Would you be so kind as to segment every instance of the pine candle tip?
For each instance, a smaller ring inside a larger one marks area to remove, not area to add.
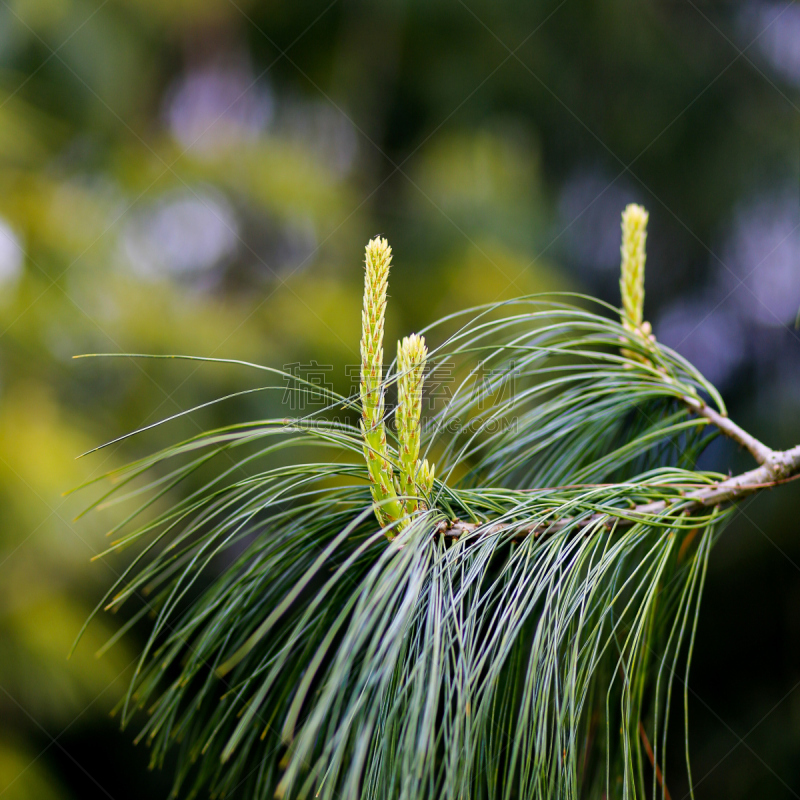
[[[648,221],[649,215],[644,207],[635,203],[628,204],[623,212],[623,225],[629,225],[646,226]]]
[[[643,321],[644,281],[648,213],[642,206],[632,203],[627,206],[622,214],[621,274],[620,279],[621,298],[625,316],[623,323],[627,326],[641,327]]]
[[[367,243],[365,250],[367,268],[371,267],[380,270],[386,269],[390,266],[392,254],[392,249],[387,240],[384,238],[376,236]]]
[[[398,349],[398,356],[401,363],[400,365],[403,371],[419,365],[425,361],[427,356],[427,350],[424,337],[415,333],[403,338]]]

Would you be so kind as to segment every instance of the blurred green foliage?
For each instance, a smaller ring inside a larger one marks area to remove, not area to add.
[[[362,245],[380,231],[396,251],[388,341],[454,309],[539,290],[582,289],[615,299],[619,212],[628,199],[643,202],[651,211],[648,318],[726,278],[724,242],[742,204],[762,195],[791,197],[788,217],[798,216],[797,135],[800,69],[781,31],[800,33],[797,5],[750,2],[727,5],[628,0],[490,3],[486,0],[280,3],[243,0],[0,0],[0,717],[0,798],[138,797],[163,785],[144,776],[121,735],[108,745],[106,718],[136,650],[124,640],[99,661],[92,656],[118,625],[114,618],[94,627],[71,661],[64,660],[74,634],[120,562],[88,562],[104,545],[110,511],[72,521],[89,498],[61,493],[131,457],[207,425],[279,412],[280,398],[253,395],[213,407],[76,463],[74,456],[107,439],[251,384],[236,370],[180,363],[71,361],[76,352],[184,353],[245,359],[267,364],[331,364],[330,378],[340,392],[351,384],[345,366],[357,363]],[[756,433],[781,446],[798,440],[798,340],[778,328],[752,332],[727,388]],[[778,796],[789,784],[799,791],[800,724],[792,716],[776,727],[784,784],[760,785],[758,762],[744,777],[729,759],[706,783],[727,796]],[[796,614],[762,643],[783,660],[761,692],[777,699],[798,675],[797,649],[779,644],[800,629]],[[800,540],[786,523],[798,506],[787,501],[766,509],[760,527],[796,557]],[[702,765],[724,755],[725,732],[700,724]],[[700,686],[712,692],[717,651],[699,655]],[[745,699],[735,727],[746,731],[765,704]],[[743,576],[753,563],[751,544],[727,554]],[[115,761],[97,757],[103,746],[124,750]],[[765,418],[766,396],[786,410]],[[786,592],[797,595],[798,575],[789,569]],[[776,746],[770,737],[760,750],[766,757]]]

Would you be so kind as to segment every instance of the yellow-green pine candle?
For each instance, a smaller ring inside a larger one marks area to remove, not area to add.
[[[622,213],[621,269],[620,286],[624,314],[622,320],[624,327],[629,330],[638,330],[643,323],[644,280],[648,213],[641,205],[629,204]]]
[[[360,394],[362,406],[361,428],[364,438],[364,453],[369,472],[376,515],[380,523],[397,521],[404,515],[393,485],[393,471],[389,460],[383,418],[384,411],[383,368],[383,334],[389,271],[391,264],[392,251],[386,240],[376,237],[369,242],[366,248],[365,265],[365,279],[362,321]]]
[[[409,514],[417,509],[416,487],[420,438],[421,400],[427,351],[424,338],[415,333],[398,343],[397,365],[398,375],[398,404],[396,412],[396,420],[399,444],[400,476],[400,492],[406,496],[404,500],[406,510]]]
[[[433,465],[429,465],[426,458],[418,467],[417,474],[417,483],[423,490],[426,495],[430,495],[433,489],[435,466]]]

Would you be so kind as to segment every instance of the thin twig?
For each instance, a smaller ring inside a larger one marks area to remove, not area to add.
[[[768,462],[774,451],[740,427],[728,417],[719,413],[699,399],[685,396],[681,398],[692,411],[706,418],[724,434],[751,453],[757,462],[762,465]]]

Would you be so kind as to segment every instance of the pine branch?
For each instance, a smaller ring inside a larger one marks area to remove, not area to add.
[[[718,391],[691,363],[655,340],[643,311],[647,211],[632,205],[623,216],[622,310],[580,295],[534,295],[455,313],[426,329],[428,340],[445,339],[431,354],[432,373],[451,361],[459,380],[444,406],[421,426],[421,404],[427,352],[421,335],[404,338],[390,379],[398,383],[396,448],[387,444],[383,342],[391,248],[377,238],[366,249],[359,426],[329,416],[353,401],[266,366],[294,391],[317,392],[321,407],[300,418],[238,422],[196,436],[112,473],[115,485],[92,504],[134,503],[115,529],[109,553],[136,544],[142,549],[99,605],[113,610],[145,592],[155,620],[121,708],[123,725],[141,708],[149,712],[141,734],[152,744],[152,764],[161,765],[176,741],[181,741],[174,793],[298,798],[469,797],[495,800],[509,793],[532,799],[610,796],[612,784],[626,797],[668,795],[663,770],[674,674],[691,659],[709,552],[729,514],[720,509],[754,493],[800,477],[800,446],[775,452],[730,420]],[[758,466],[733,478],[696,469],[697,459],[710,440],[709,424],[750,451]],[[274,456],[290,447],[336,452],[334,459],[281,463]],[[224,553],[225,566],[203,592],[196,589]],[[435,480],[423,453],[435,455],[441,478]],[[208,473],[213,460],[228,456],[234,463]],[[161,500],[183,485],[188,490],[170,504]],[[286,392],[286,385],[252,389]]]
[[[748,434],[727,418],[704,406],[713,416],[714,423],[722,422],[727,423],[722,429],[738,442],[750,441],[760,447],[759,452],[766,451],[763,463],[759,467],[724,480],[711,483],[698,489],[688,492],[673,501],[662,500],[650,503],[637,505],[630,509],[620,509],[619,515],[606,512],[597,513],[580,520],[569,518],[528,526],[457,521],[439,524],[439,532],[451,539],[456,539],[480,529],[488,533],[496,533],[506,530],[513,530],[518,537],[531,536],[538,537],[554,533],[572,525],[580,528],[596,526],[603,523],[607,526],[626,527],[637,523],[650,521],[664,514],[668,509],[677,514],[691,514],[705,508],[724,505],[741,499],[765,488],[772,488],[800,475],[800,445],[785,451],[773,451]]]

